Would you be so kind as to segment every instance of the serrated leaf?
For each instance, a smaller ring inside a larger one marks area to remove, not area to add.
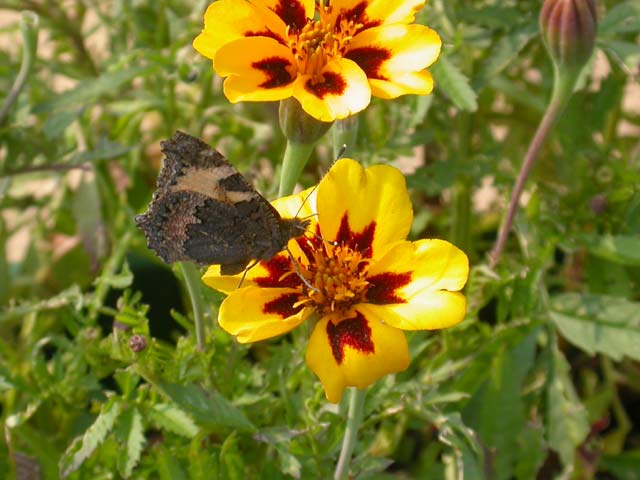
[[[550,447],[558,453],[564,465],[572,465],[574,460],[576,447],[582,443],[589,431],[589,426],[586,411],[575,392],[569,373],[570,367],[561,352],[554,346],[550,355],[547,388],[547,400],[546,405],[547,409],[546,422],[547,436]]]
[[[133,67],[128,69],[118,69],[117,71],[106,73],[97,78],[88,79],[78,84],[75,88],[66,91],[58,95],[51,100],[37,105],[33,109],[33,113],[40,113],[52,111],[60,108],[74,105],[81,106],[92,103],[101,97],[108,94],[115,95],[120,87],[137,77],[144,76],[150,73],[154,69],[151,67]]]
[[[161,403],[154,405],[148,413],[152,421],[160,427],[177,434],[189,438],[193,438],[198,433],[199,429],[192,419],[183,411],[173,405]]]
[[[222,426],[243,430],[253,430],[255,428],[244,415],[244,414],[219,393],[213,390],[207,391],[193,384],[181,385],[166,383],[162,383],[157,386],[183,410],[191,415],[198,425],[208,428],[214,428]]]
[[[588,295],[582,295],[574,293],[567,293],[552,297],[550,303],[550,317],[562,334],[567,340],[590,354],[601,353],[615,360],[620,360],[625,356],[640,361],[640,303],[632,302],[622,298],[610,296]]]
[[[126,478],[130,477],[136,465],[139,463],[146,440],[142,421],[142,417],[138,409],[132,408],[123,413],[121,425],[124,441],[124,447],[120,451],[120,455],[118,459],[118,468],[120,475]]]
[[[469,80],[461,71],[458,67],[448,60],[447,56],[441,56],[437,62],[429,69],[435,78],[436,88],[442,90],[451,100],[455,106],[461,109],[474,112],[478,109],[476,92],[471,88]]]
[[[94,422],[86,431],[83,436],[75,439],[63,455],[60,462],[60,472],[62,477],[66,477],[79,468],[86,459],[90,457],[100,444],[102,444],[108,434],[113,428],[114,424],[120,413],[120,404],[113,399],[104,404],[99,415]]]

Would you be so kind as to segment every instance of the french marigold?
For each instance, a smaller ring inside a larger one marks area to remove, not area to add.
[[[224,93],[231,102],[248,101],[272,101],[295,97],[310,116],[326,122],[347,117],[364,109],[369,104],[371,95],[387,99],[406,94],[430,94],[433,88],[433,79],[426,69],[437,59],[442,43],[437,33],[423,25],[413,24],[416,12],[424,6],[426,0],[333,0],[324,4],[310,0],[218,0],[206,9],[203,32],[193,41],[194,49],[213,61],[213,67],[220,76],[225,77]]]
[[[380,165],[365,169],[352,159],[342,159],[336,162],[314,191],[310,190],[276,200],[273,205],[283,217],[303,216],[311,218],[310,233],[290,241],[288,245],[296,264],[285,251],[249,270],[241,289],[237,289],[238,276],[221,276],[219,266],[210,266],[203,278],[204,284],[228,294],[220,307],[218,324],[242,343],[258,341],[286,333],[314,315],[318,318],[307,346],[306,361],[323,385],[327,399],[334,403],[339,401],[346,386],[364,388],[386,374],[402,371],[409,366],[408,346],[403,330],[445,329],[458,323],[465,317],[466,300],[461,291],[468,277],[468,260],[463,252],[446,241],[434,239],[405,241],[413,219],[413,213],[403,174],[393,167]]]

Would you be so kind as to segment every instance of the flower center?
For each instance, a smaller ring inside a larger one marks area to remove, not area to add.
[[[307,299],[302,301],[312,303],[322,316],[336,314],[342,315],[354,304],[363,302],[366,298],[366,293],[369,287],[369,282],[365,279],[369,260],[363,257],[361,253],[347,246],[339,245],[314,250],[312,260],[302,273],[315,289],[306,289]]]
[[[299,74],[310,75],[314,84],[323,80],[321,74],[324,67],[331,59],[343,56],[354,34],[361,25],[345,19],[340,20],[339,25],[333,25],[328,19],[328,13],[320,11],[320,20],[308,20],[305,26],[300,30],[287,27],[286,33],[288,44],[295,58]]]

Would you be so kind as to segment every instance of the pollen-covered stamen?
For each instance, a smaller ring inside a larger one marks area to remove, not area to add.
[[[316,289],[307,291],[308,297],[322,315],[337,312],[346,312],[352,305],[366,301],[366,293],[369,286],[366,276],[369,260],[363,257],[361,253],[341,244],[340,246],[330,246],[314,251],[312,260],[306,273]]]
[[[321,13],[320,20],[308,20],[305,26],[301,29],[297,29],[287,26],[286,33],[288,44],[294,56],[299,73],[310,75],[314,83],[323,81],[321,73],[323,68],[331,59],[343,56],[346,51],[353,36],[361,26],[344,18],[337,25],[332,25],[328,20],[328,16]]]

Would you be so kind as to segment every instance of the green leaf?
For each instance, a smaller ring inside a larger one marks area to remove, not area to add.
[[[598,36],[620,33],[632,33],[640,31],[640,0],[628,0],[617,5],[609,10],[604,17],[599,23],[598,28]]]
[[[148,75],[154,69],[151,67],[134,67],[127,69],[119,69],[114,72],[106,73],[97,78],[92,78],[79,83],[75,88],[66,91],[58,95],[51,100],[37,105],[32,109],[33,113],[38,113],[49,112],[61,108],[71,106],[84,106],[92,103],[101,97],[109,94],[115,96],[120,87],[137,77]]]
[[[565,338],[572,343],[590,354],[601,353],[606,355],[615,360],[620,360],[625,356],[640,361],[640,303],[632,302],[622,298],[610,296],[588,295],[582,295],[574,293],[552,296],[550,303],[550,317]]]
[[[103,443],[109,432],[112,430],[116,420],[120,414],[120,405],[114,398],[103,405],[99,415],[91,426],[86,431],[83,436],[75,439],[61,458],[59,469],[62,477],[65,477],[79,468],[85,460],[91,456],[98,446]]]
[[[493,452],[491,461],[493,479],[508,479],[513,477],[513,470],[521,451],[515,447],[518,439],[525,427],[526,420],[525,407],[521,397],[525,377],[533,364],[536,339],[539,330],[535,329],[517,343],[507,350],[504,344],[492,359],[491,365],[489,366],[490,376],[467,404],[462,415],[466,424],[476,430],[482,441]],[[496,405],[501,406],[497,410]]]
[[[124,446],[119,452],[118,463],[118,470],[122,477],[126,478],[130,477],[136,465],[139,463],[146,440],[142,421],[142,417],[138,409],[132,407],[122,415],[119,427]]]
[[[430,69],[435,79],[437,89],[441,89],[451,100],[455,106],[461,109],[474,112],[478,108],[476,92],[471,88],[469,80],[461,71],[458,67],[448,60],[447,56],[441,56],[439,59]]]
[[[580,238],[581,242],[586,246],[591,253],[595,255],[613,262],[629,266],[629,265],[640,266],[640,237],[633,235],[606,235],[602,236],[590,234],[583,234]]]
[[[198,386],[191,384],[185,385],[181,385],[166,383],[162,383],[157,386],[183,410],[191,415],[198,425],[208,428],[214,428],[222,426],[243,430],[253,430],[255,428],[242,412],[216,391],[206,391]]]
[[[640,480],[640,471],[638,467],[640,464],[640,449],[636,449],[613,455],[604,455],[599,463],[600,468],[613,476],[611,478],[623,480]]]
[[[573,465],[576,447],[582,443],[589,431],[589,427],[586,411],[575,392],[569,373],[570,367],[563,355],[554,344],[550,352],[547,388],[546,417],[546,427],[548,434],[548,440],[550,447],[558,453],[564,465]]]
[[[230,480],[245,480],[244,463],[238,444],[237,432],[234,432],[226,438],[222,446],[220,454],[220,462],[222,469],[222,478]]]
[[[160,403],[154,405],[148,413],[150,419],[160,427],[167,430],[187,438],[193,438],[198,433],[199,429],[192,419],[182,410],[171,404]]]
[[[43,128],[43,132],[46,138],[50,140],[60,137],[64,133],[71,123],[77,119],[81,115],[81,110],[77,109],[78,110],[65,110],[58,112],[56,112],[49,116],[44,123]]]
[[[452,454],[443,456],[443,461],[450,476],[449,478],[465,478],[481,480],[486,478],[484,471],[484,460],[483,451],[479,441],[473,430],[467,427],[462,420],[459,413],[454,413],[437,417],[434,422],[438,429],[440,441],[451,448]]]

